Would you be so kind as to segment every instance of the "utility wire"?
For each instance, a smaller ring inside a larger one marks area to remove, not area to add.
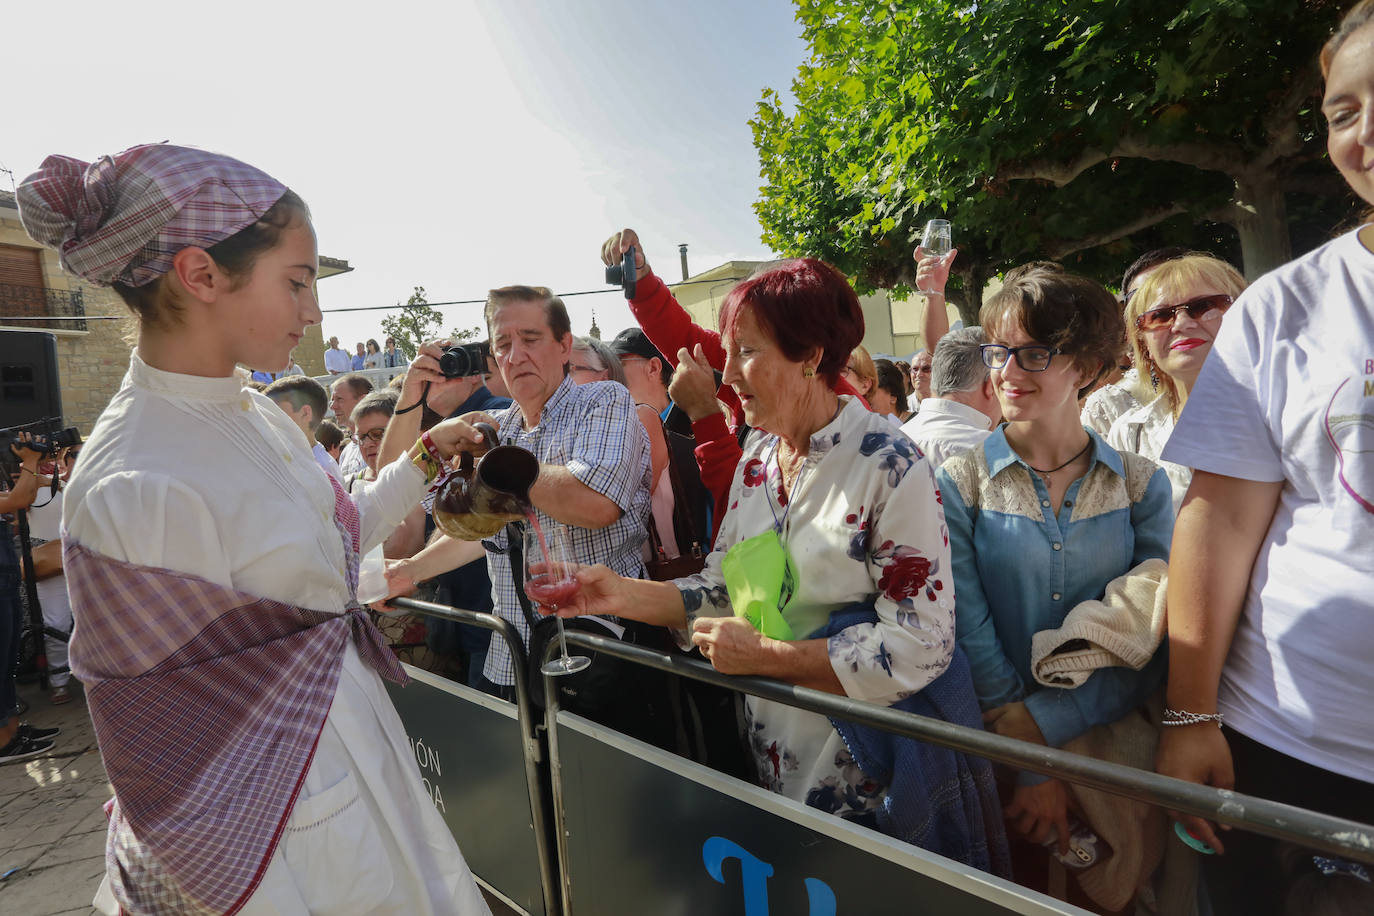
[[[487,297],[470,299],[393,305],[356,307],[322,310],[323,315],[365,311],[390,310],[416,308],[423,305],[432,307],[474,304],[486,304]],[[125,320],[136,317],[133,315],[90,315],[86,316],[24,316],[0,317],[0,323],[16,321],[78,321],[101,320]],[[665,285],[671,288],[702,283],[716,284],[747,279],[743,277],[724,277],[708,279],[684,281]],[[614,292],[615,286],[608,289],[576,291],[565,293],[555,293],[561,298],[589,295],[602,295]]]

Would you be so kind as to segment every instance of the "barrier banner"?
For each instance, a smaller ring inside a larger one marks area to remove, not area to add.
[[[406,665],[413,682],[403,688],[387,682],[391,698],[403,722],[428,793],[448,825],[475,877],[527,914],[545,914],[534,829],[522,755],[522,740],[514,706],[470,688]]]
[[[553,771],[558,774],[566,845],[565,877],[575,914],[614,916],[713,914],[824,916],[860,913],[870,916],[1033,914],[1079,914],[1085,911],[841,820],[603,728],[571,714],[559,712]]]

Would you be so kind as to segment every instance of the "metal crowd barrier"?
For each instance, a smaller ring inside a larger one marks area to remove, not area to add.
[[[758,677],[723,675],[707,664],[579,631],[568,630],[566,642],[635,663],[901,735],[1170,809],[1192,814],[1350,860],[1374,864],[1374,827],[1249,795],[1214,788],[942,721],[820,691]]]
[[[823,871],[817,857],[847,856],[847,866],[904,885],[892,892],[893,906],[908,905],[914,893],[931,905],[944,893],[945,909],[967,913],[1078,913],[1078,909],[778,796],[559,710],[555,678],[544,676],[544,718],[535,717],[523,643],[514,627],[499,617],[410,599],[392,601],[402,610],[496,631],[508,643],[515,663],[515,702],[545,914],[572,914],[575,872],[584,912],[633,912],[658,903],[666,907],[677,873],[699,872],[698,882],[723,891],[728,878],[743,888],[744,906],[715,902],[713,912],[768,913],[770,888],[779,911],[825,916],[835,913],[836,892],[818,877],[789,878]],[[765,678],[723,675],[705,663],[570,629],[567,644],[643,666],[861,724],[1272,837],[1354,861],[1374,864],[1374,827],[1263,799],[1208,787]],[[443,692],[497,707],[496,701],[451,685]],[[773,865],[749,850],[787,859],[777,876]],[[842,899],[854,899],[858,890],[841,887]],[[701,887],[695,887],[696,910],[701,912]],[[673,833],[691,833],[695,847]],[[558,652],[558,641],[550,641],[548,657]],[[736,872],[722,865],[737,860]],[[717,835],[738,830],[740,837]]]

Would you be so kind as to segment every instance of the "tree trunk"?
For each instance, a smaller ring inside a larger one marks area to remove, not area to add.
[[[983,290],[993,273],[982,260],[973,260],[961,266],[956,258],[956,263],[951,269],[951,275],[959,277],[961,289],[956,293],[948,295],[948,299],[955,304],[966,327],[978,326],[979,320],[978,316],[981,309]]]
[[[1237,230],[1242,248],[1243,271],[1247,279],[1252,282],[1263,274],[1289,261],[1292,255],[1285,201],[1281,184],[1275,175],[1267,171],[1258,175],[1236,177],[1236,193],[1230,217],[1227,221]]]

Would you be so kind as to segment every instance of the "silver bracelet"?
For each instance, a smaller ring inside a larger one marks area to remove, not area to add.
[[[1187,711],[1182,711],[1165,708],[1163,715],[1162,726],[1183,726],[1197,724],[1205,722],[1215,722],[1220,729],[1223,718],[1221,713],[1205,714]]]

